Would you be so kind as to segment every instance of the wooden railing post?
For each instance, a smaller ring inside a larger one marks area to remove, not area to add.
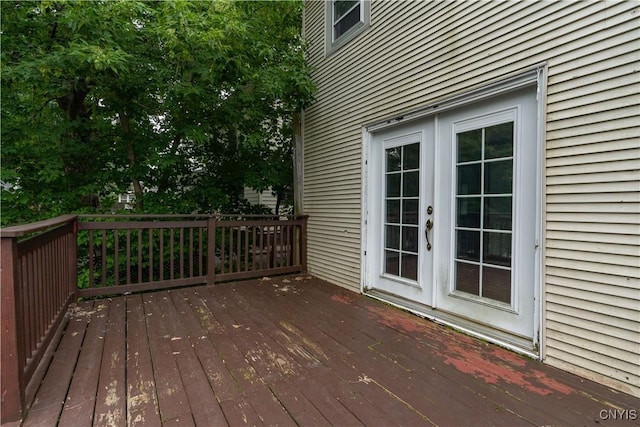
[[[208,219],[207,229],[208,227],[207,252],[207,274],[206,276],[207,284],[211,285],[215,284],[215,265],[216,233],[216,217],[211,215]]]
[[[1,423],[16,421],[21,419],[25,398],[25,388],[23,372],[23,346],[22,339],[18,331],[22,331],[22,314],[19,287],[19,271],[17,237],[1,237],[1,262],[0,275],[2,308],[1,313],[1,344],[2,348],[0,364],[1,374]]]

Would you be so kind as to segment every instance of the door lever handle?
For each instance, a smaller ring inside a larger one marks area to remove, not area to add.
[[[433,223],[432,219],[428,219],[426,223],[425,231],[425,235],[427,242],[427,250],[431,250],[432,246],[430,242],[429,235],[430,230],[433,228]]]

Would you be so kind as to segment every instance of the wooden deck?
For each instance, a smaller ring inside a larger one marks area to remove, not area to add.
[[[475,339],[311,277],[292,276],[164,291],[84,302],[73,308],[73,314],[23,425],[34,426],[142,425],[146,426],[301,425],[310,426],[513,425],[640,425],[640,400]]]

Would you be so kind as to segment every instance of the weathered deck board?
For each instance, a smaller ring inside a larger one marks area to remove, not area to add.
[[[110,302],[108,319],[103,351],[96,401],[94,417],[94,425],[102,426],[126,425],[126,384],[127,380],[126,375],[126,319],[126,298],[117,298]]]
[[[23,425],[28,426],[55,426],[58,420],[67,396],[67,392],[73,376],[87,326],[90,322],[90,317],[84,313],[91,312],[94,302],[79,304],[78,310],[70,321],[58,346],[55,356],[52,360],[44,380],[37,392],[27,417]]]
[[[107,303],[97,302],[90,311],[85,309],[84,314],[89,320],[79,357],[60,419],[60,424],[77,427],[92,425],[100,372],[95,366],[99,366],[102,362],[104,343],[106,332],[109,308]],[[79,316],[81,312],[77,312],[75,316]]]
[[[160,414],[155,385],[155,381],[146,325],[146,318],[141,296],[127,296],[127,341],[128,345],[127,358],[127,420],[129,426],[146,426],[155,427],[161,425]]]
[[[385,425],[640,425],[640,420],[606,420],[599,417],[600,410],[619,409],[640,410],[640,399],[619,393],[369,299],[306,276],[288,276],[269,279],[171,290],[81,303],[74,312],[24,425],[84,426],[89,425],[211,426],[268,425]]]

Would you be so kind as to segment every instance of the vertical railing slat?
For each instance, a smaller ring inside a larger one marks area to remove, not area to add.
[[[180,274],[180,278],[184,278],[184,227],[180,227],[179,240],[179,251],[180,257],[179,264]]]
[[[119,234],[117,229],[114,229],[114,284],[116,287],[119,283]]]
[[[153,266],[154,266],[153,259],[154,252],[153,247],[153,229],[149,228],[148,231],[148,239],[149,245],[148,243],[149,273],[149,281],[154,281]]]
[[[193,277],[194,273],[194,231],[193,227],[189,227],[189,232],[189,277]]]
[[[207,283],[212,286],[215,282],[215,278],[216,274],[215,269],[216,247],[216,217],[212,216],[207,219]],[[222,242],[224,242],[224,232],[222,235]],[[221,248],[225,247],[222,243]]]
[[[198,268],[199,276],[203,276],[203,264],[202,260],[203,254],[203,231],[202,227],[199,227],[198,249]]]
[[[131,282],[131,230],[127,228],[126,233],[126,284],[130,284]]]
[[[159,231],[160,235],[159,257],[159,280],[162,281],[164,280],[164,230],[162,227]]]
[[[94,285],[94,230],[89,230],[89,286],[87,287],[92,288]]]
[[[170,241],[169,245],[170,249],[170,280],[174,280],[174,249],[175,251],[174,244],[174,229],[170,227],[169,231],[169,235]]]
[[[221,227],[221,242],[220,246],[221,254],[220,258],[221,270],[221,274],[225,274],[226,256],[226,239],[225,237],[226,229],[225,227]]]
[[[137,250],[137,263],[138,267],[136,283],[143,283],[143,277],[142,273],[143,269],[143,257],[142,253],[143,245],[142,243],[143,239],[143,229],[138,227],[137,231],[137,235],[138,239],[137,244],[138,245]]]
[[[101,253],[102,257],[101,262],[102,260],[102,266],[101,283],[103,287],[106,286],[107,270],[106,260],[107,256],[106,251],[106,230],[103,229],[102,232],[102,242],[101,240],[102,246],[102,251]]]

